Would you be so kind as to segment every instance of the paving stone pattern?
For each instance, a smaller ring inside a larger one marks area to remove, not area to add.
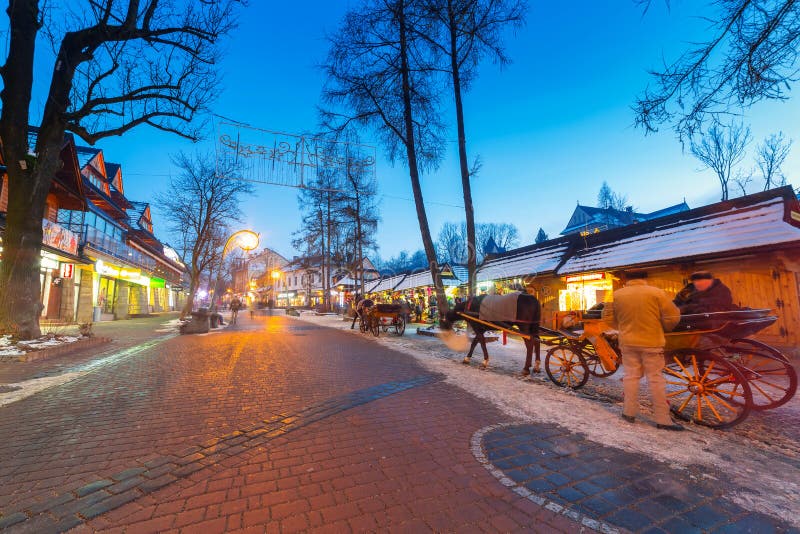
[[[77,378],[1,408],[0,416],[0,513],[10,532],[56,532],[75,524],[74,532],[225,532],[244,528],[257,531],[453,530],[574,532],[576,524],[508,491],[472,458],[468,441],[477,429],[508,419],[491,405],[441,381],[419,384],[415,380],[432,380],[431,375],[411,357],[375,344],[372,339],[303,324],[282,317],[241,319],[239,325],[220,333],[141,342],[148,336],[138,334],[138,349],[102,354],[100,359],[66,357],[62,364],[31,362],[21,370],[0,368],[0,378],[50,374],[78,366],[87,372]],[[340,411],[355,401],[364,403]]]
[[[659,533],[664,532],[688,533],[699,532],[750,532],[759,533],[800,531],[763,514],[748,512],[726,498],[732,487],[723,480],[705,480],[701,472],[679,471],[643,455],[603,446],[553,424],[526,424],[501,427],[487,432],[483,438],[483,447],[488,461],[519,486],[540,497],[584,515],[633,532]]]
[[[390,382],[334,398],[291,414],[282,414],[180,451],[174,455],[155,458],[140,466],[129,468],[114,474],[107,478],[96,480],[77,489],[31,507],[8,514],[0,518],[0,530],[17,525],[23,531],[38,532],[65,531],[93,518],[122,506],[204,468],[241,453],[274,438],[304,427],[341,412],[369,402],[438,380],[436,375],[423,375],[409,380]]]

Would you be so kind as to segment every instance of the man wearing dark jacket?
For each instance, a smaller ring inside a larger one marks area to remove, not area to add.
[[[735,307],[730,289],[708,271],[701,271],[691,274],[689,284],[678,293],[674,300],[683,315],[726,311],[734,309]]]

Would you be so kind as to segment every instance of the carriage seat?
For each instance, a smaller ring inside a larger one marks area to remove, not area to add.
[[[380,313],[402,313],[402,306],[398,304],[376,304],[375,307],[376,311]]]

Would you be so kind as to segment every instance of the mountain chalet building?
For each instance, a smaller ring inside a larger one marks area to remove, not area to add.
[[[42,224],[44,231],[41,266],[41,314],[44,319],[66,323],[121,319],[158,312],[180,309],[186,298],[180,281],[185,268],[174,251],[155,238],[149,203],[131,201],[125,195],[121,165],[105,161],[103,150],[78,146],[71,134],[66,133],[61,150],[62,166],[53,179]],[[0,195],[0,232],[4,232],[8,202],[8,176],[3,174]],[[29,146],[35,146],[38,129],[29,128]]]
[[[657,212],[667,214],[596,232],[590,222],[578,221],[578,217],[592,215],[579,207],[565,230],[568,234],[541,243],[508,251],[487,260],[477,271],[478,290],[487,290],[492,284],[501,291],[515,283],[523,283],[542,303],[543,324],[556,327],[562,315],[577,310],[585,310],[598,303],[612,300],[613,291],[620,287],[619,272],[628,269],[648,271],[648,283],[675,295],[687,283],[690,273],[700,270],[709,270],[731,289],[736,304],[742,307],[772,309],[778,321],[753,337],[800,358],[800,202],[791,187],[787,186],[687,210],[681,205]]]

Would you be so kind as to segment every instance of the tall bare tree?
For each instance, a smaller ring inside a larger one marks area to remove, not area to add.
[[[494,241],[497,246],[507,250],[516,247],[519,243],[519,233],[518,229],[514,224],[506,223],[482,223],[477,226],[478,251],[481,262],[487,254],[486,245],[490,238]]]
[[[476,229],[470,179],[479,169],[478,161],[470,170],[468,160],[463,100],[463,94],[477,76],[479,64],[485,59],[490,59],[503,66],[510,61],[503,47],[503,31],[510,27],[520,27],[523,23],[527,6],[525,0],[421,0],[423,13],[433,23],[420,26],[420,36],[433,50],[437,69],[445,73],[452,88],[456,119],[460,170],[465,211],[467,242],[468,291],[470,296],[474,295],[477,264]]]
[[[766,138],[756,149],[756,164],[761,172],[764,182],[764,191],[774,188],[786,185],[786,178],[783,174],[781,168],[790,151],[793,140],[784,138],[783,131],[777,134],[773,134]]]
[[[441,160],[443,148],[443,130],[437,110],[438,104],[433,76],[418,55],[422,52],[418,37],[420,28],[427,22],[420,12],[420,0],[363,0],[358,6],[347,13],[342,24],[331,40],[331,47],[324,67],[327,79],[323,94],[326,104],[334,107],[323,112],[323,122],[328,130],[338,131],[355,122],[374,129],[379,136],[391,161],[402,160],[407,164],[424,249],[432,275],[440,312],[447,312],[447,304],[423,198],[420,178],[423,171],[436,168]]]
[[[704,2],[716,12],[711,16],[704,16],[711,24],[711,35],[707,40],[693,45],[674,61],[653,72],[654,84],[646,89],[635,105],[636,123],[649,132],[657,130],[660,124],[671,123],[681,138],[693,136],[709,118],[716,118],[765,99],[787,100],[792,86],[797,79],[800,24],[800,3],[794,0],[708,0]],[[653,0],[638,0],[647,9]]]
[[[303,214],[301,228],[294,234],[293,246],[304,251],[308,268],[314,267],[321,276],[323,292],[323,307],[329,310],[332,271],[334,256],[340,256],[333,243],[338,243],[341,230],[341,210],[343,177],[334,169],[322,169],[309,184],[298,192],[298,206]],[[314,260],[319,257],[319,264]]]
[[[467,243],[467,225],[464,223],[445,222],[439,232],[437,239],[437,248],[440,261],[454,264],[463,265],[466,259],[468,246]]]
[[[233,28],[236,0],[148,0],[96,0],[89,2],[45,2],[41,0],[14,0],[8,2],[9,36],[8,55],[0,71],[3,81],[0,136],[8,169],[8,196],[7,225],[3,242],[3,260],[0,266],[0,324],[25,339],[39,336],[40,256],[42,240],[42,218],[53,175],[58,170],[60,153],[65,131],[71,131],[91,145],[107,136],[120,135],[141,124],[195,139],[199,132],[193,120],[218,92],[214,63],[219,54],[218,41]],[[45,37],[54,45],[55,55],[47,94],[42,102],[32,102],[36,43]],[[29,146],[30,106],[44,107],[35,146]]]
[[[350,258],[350,271],[356,274],[361,295],[365,294],[365,269],[364,264],[366,251],[376,249],[377,245],[375,238],[379,220],[376,203],[377,185],[374,174],[366,168],[359,160],[346,157],[345,173],[347,186],[342,195],[342,201],[341,212],[346,225],[349,229],[348,234],[353,238],[344,240],[344,244],[352,247],[345,256]]]
[[[628,198],[627,196],[612,190],[606,181],[604,181],[598,194],[598,198],[597,207],[604,209],[611,209],[620,211],[625,210],[628,204]]]
[[[715,172],[720,183],[722,195],[721,200],[729,200],[729,183],[734,174],[735,167],[741,162],[745,155],[745,150],[751,139],[750,129],[739,123],[731,123],[727,126],[715,121],[705,134],[701,132],[699,138],[693,137],[690,144],[691,153],[707,168]]]
[[[519,245],[519,231],[515,225],[508,223],[476,223],[476,232],[477,245],[476,254],[478,263],[482,263],[488,252],[486,245],[490,238],[494,241],[497,246],[504,249],[509,249]],[[446,221],[439,233],[437,242],[440,260],[456,264],[463,264],[467,254],[466,224],[462,222],[458,224]]]
[[[224,173],[218,173],[213,157],[200,154],[190,155],[180,153],[173,157],[173,163],[180,169],[180,173],[171,179],[167,191],[157,196],[156,203],[168,223],[168,228],[178,244],[177,251],[183,263],[188,266],[190,279],[189,296],[182,311],[182,316],[189,314],[193,307],[195,295],[202,275],[209,274],[212,267],[221,267],[223,250],[227,238],[226,234],[230,224],[240,220],[239,203],[242,196],[252,192],[252,186],[247,182],[226,178]]]

